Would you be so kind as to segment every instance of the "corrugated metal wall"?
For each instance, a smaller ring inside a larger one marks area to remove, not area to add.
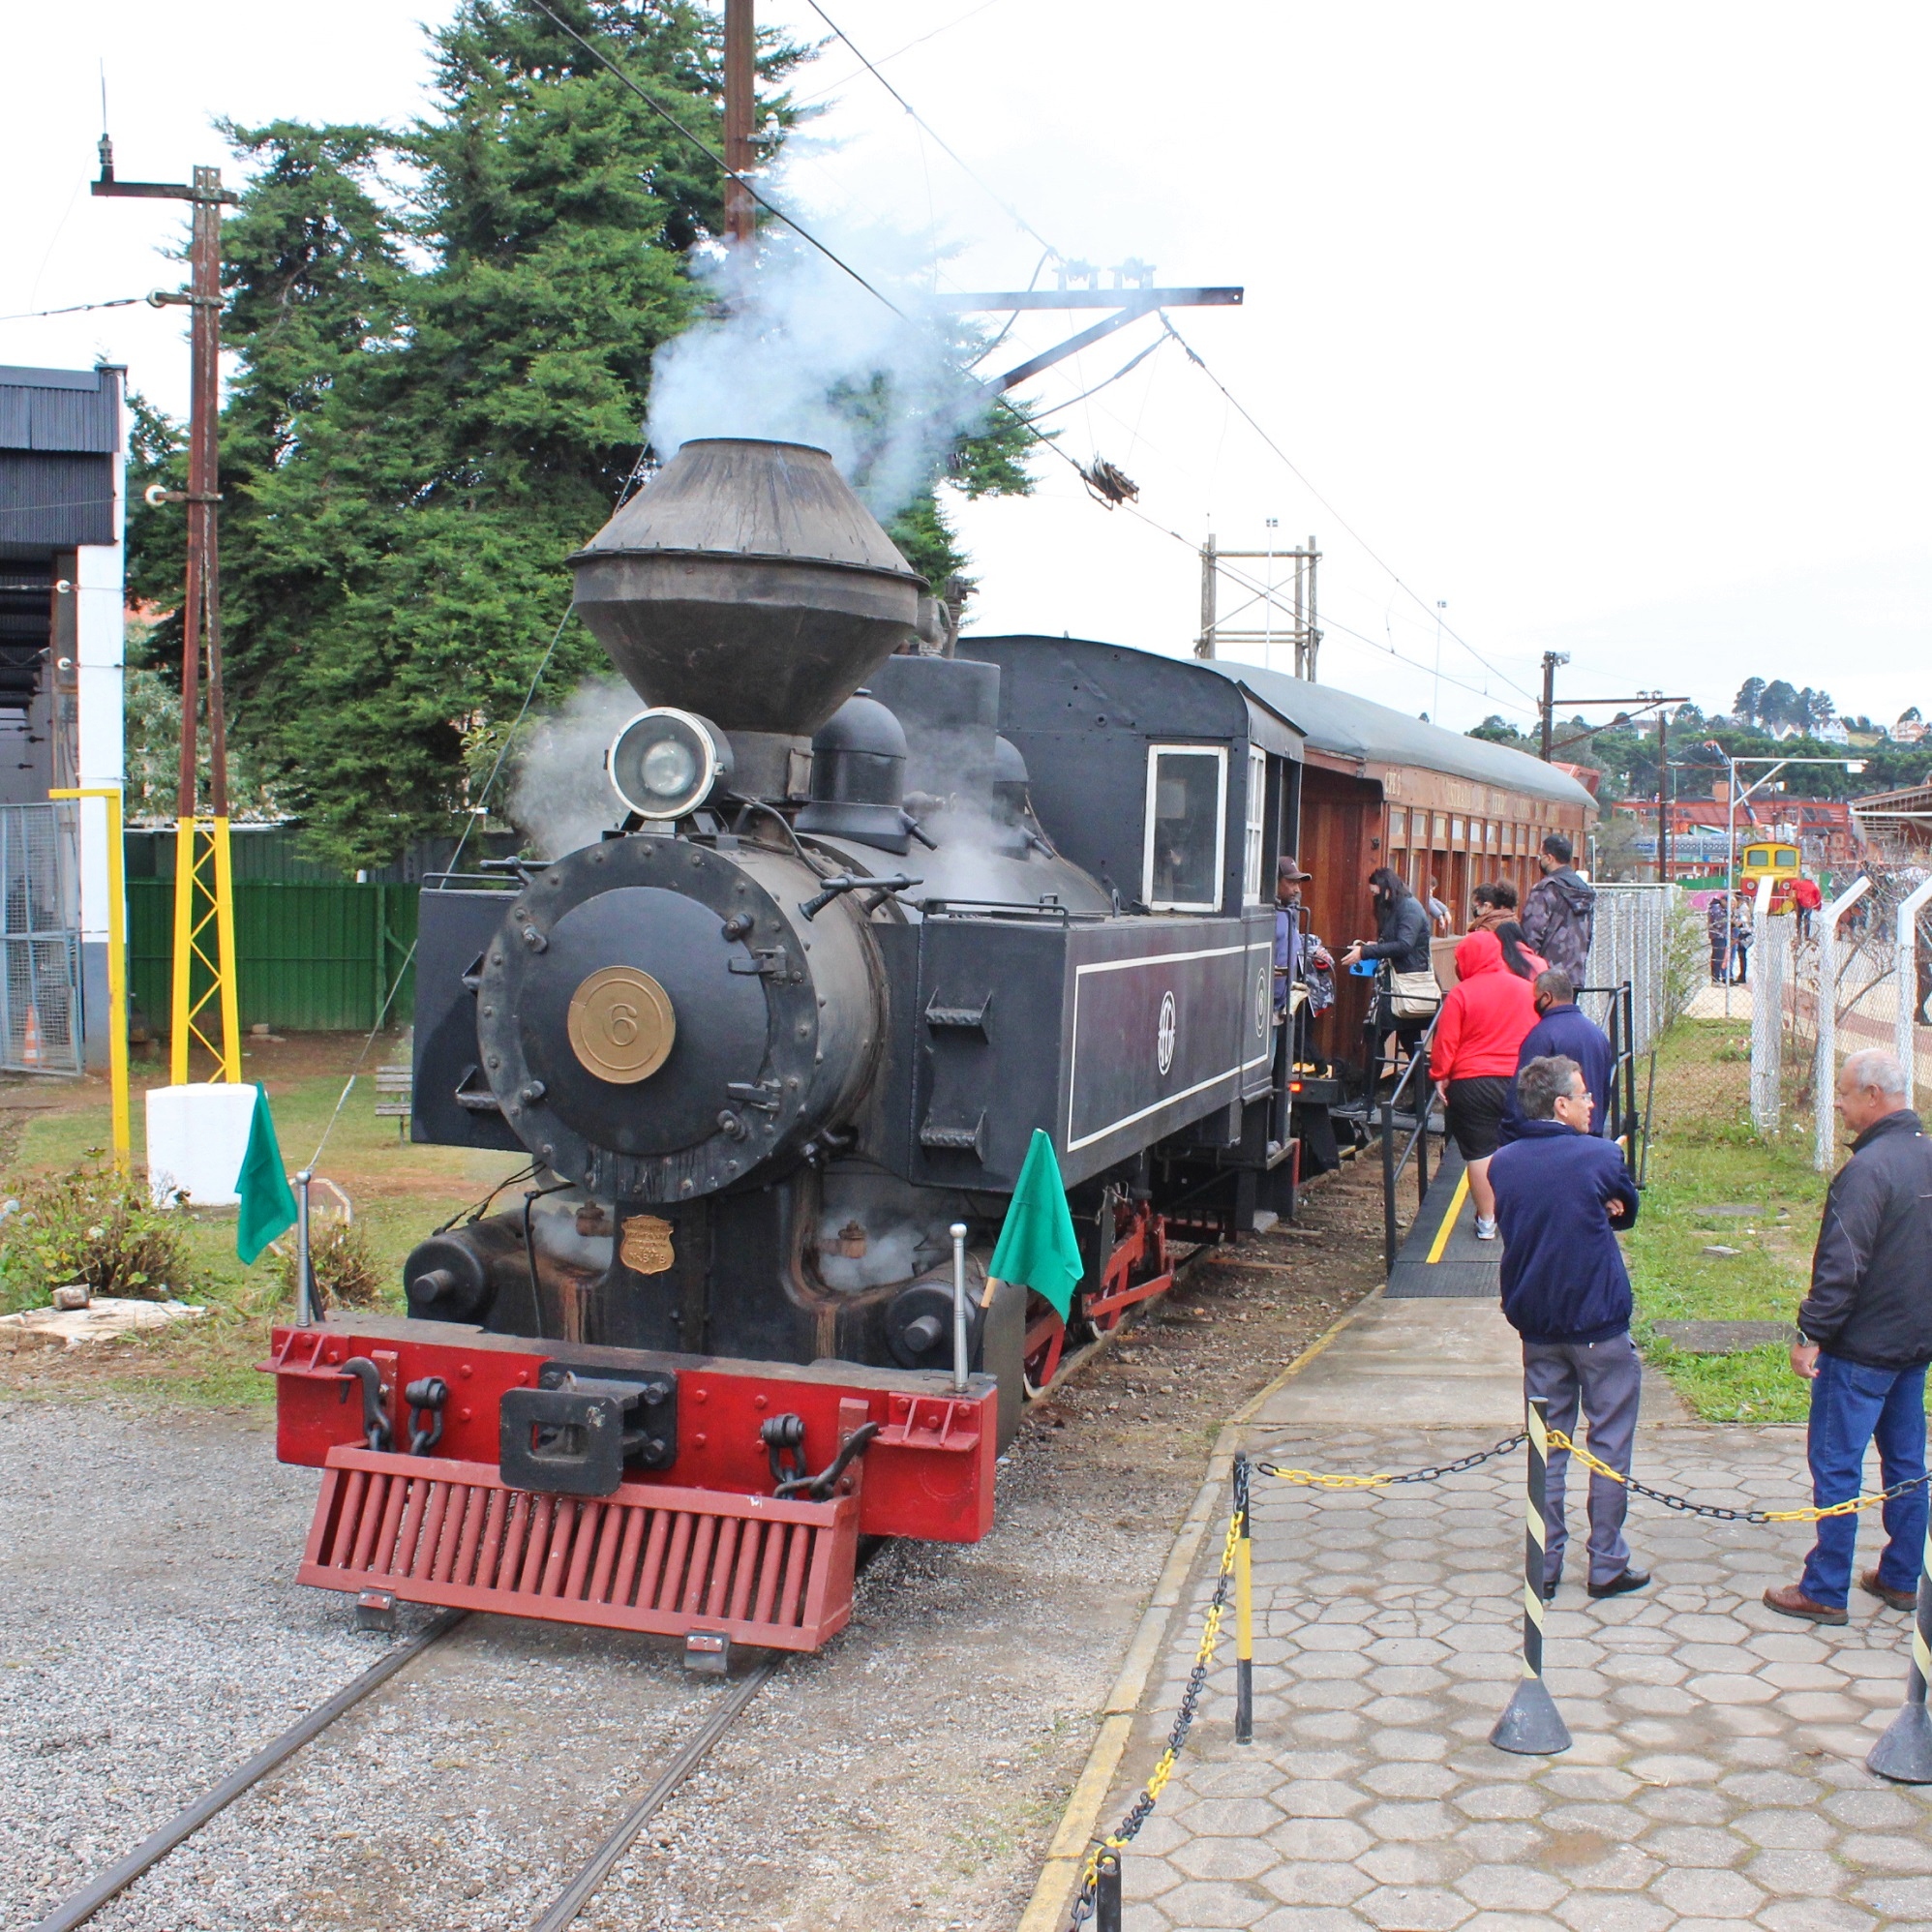
[[[373,1026],[417,932],[417,889],[414,885],[290,882],[239,878],[235,885],[238,997],[243,1027],[264,1023],[279,1030],[365,1030]],[[166,1033],[170,1021],[173,879],[132,878],[128,881],[131,991],[155,1030]],[[413,1013],[413,968],[389,1005],[390,1024],[408,1024]]]

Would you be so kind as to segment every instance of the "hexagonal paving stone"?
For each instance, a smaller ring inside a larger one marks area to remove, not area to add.
[[[1652,1895],[1684,1917],[1722,1918],[1747,1918],[1766,1901],[1762,1889],[1736,1872],[1712,1868],[1688,1868],[1666,1871],[1650,1888]]]
[[[1640,1839],[1644,1849],[1671,1867],[1729,1867],[1740,1864],[1753,1849],[1728,1830],[1689,1825],[1666,1825],[1650,1827]]]
[[[1837,1900],[1776,1900],[1761,1909],[1754,1921],[1768,1932],[1871,1932],[1877,1922],[1871,1915]]]
[[[1547,1912],[1569,1893],[1570,1887],[1551,1873],[1522,1864],[1483,1864],[1471,1868],[1456,1881],[1455,1888],[1476,1905],[1488,1911]]]
[[[1355,1902],[1354,1910],[1361,1917],[1385,1932],[1451,1932],[1472,1917],[1476,1909],[1461,1895],[1445,1888],[1382,1887]]]
[[[1855,1875],[1835,1858],[1821,1850],[1793,1850],[1761,1851],[1742,1868],[1745,1876],[1763,1887],[1773,1897],[1828,1897],[1843,1893],[1854,1882]]]
[[[1382,1885],[1400,1887],[1450,1885],[1470,1867],[1470,1856],[1453,1843],[1439,1844],[1398,1843],[1377,1845],[1355,1860],[1358,1868]]]
[[[1372,1888],[1373,1882],[1351,1862],[1317,1860],[1276,1865],[1259,1880],[1267,1891],[1285,1904],[1339,1906],[1348,1904]]]
[[[1268,1908],[1265,1898],[1242,1887],[1221,1882],[1192,1882],[1181,1885],[1162,1898],[1160,1908],[1174,1926],[1192,1928],[1245,1928],[1253,1926]]]
[[[1175,1814],[1189,1833],[1198,1836],[1256,1837],[1282,1823],[1283,1814],[1271,1802],[1256,1798],[1197,1797]]]
[[[1169,1862],[1182,1874],[1190,1879],[1239,1881],[1255,1879],[1279,1863],[1279,1855],[1265,1841],[1250,1838],[1197,1837],[1172,1854]]]
[[[1340,1818],[1294,1817],[1278,1826],[1268,1834],[1268,1842],[1283,1859],[1291,1862],[1355,1859],[1377,1842],[1372,1834],[1350,1820]]]

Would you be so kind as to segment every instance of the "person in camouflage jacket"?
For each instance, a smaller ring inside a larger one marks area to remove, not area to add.
[[[1563,972],[1577,988],[1585,984],[1596,896],[1594,889],[1572,867],[1574,849],[1570,840],[1558,832],[1544,837],[1538,862],[1544,876],[1530,891],[1523,908],[1521,923],[1530,948],[1546,960],[1550,969]]]

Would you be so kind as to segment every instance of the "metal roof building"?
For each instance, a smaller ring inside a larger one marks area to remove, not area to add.
[[[123,772],[124,501],[126,433],[122,369],[111,366],[74,370],[0,366],[0,878],[6,888],[0,929],[0,1065],[57,1069],[55,1049],[77,1058],[83,1018],[88,1059],[105,1056],[106,898],[105,811],[98,801],[55,807],[46,799],[52,787],[118,786]]]

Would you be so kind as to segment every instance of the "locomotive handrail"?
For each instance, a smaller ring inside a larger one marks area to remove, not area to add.
[[[1097,911],[1078,910],[1060,904],[935,897],[919,902],[925,917],[986,917],[991,916],[1051,920],[1065,925],[1077,921],[1097,921],[1108,918],[1107,914]]]

